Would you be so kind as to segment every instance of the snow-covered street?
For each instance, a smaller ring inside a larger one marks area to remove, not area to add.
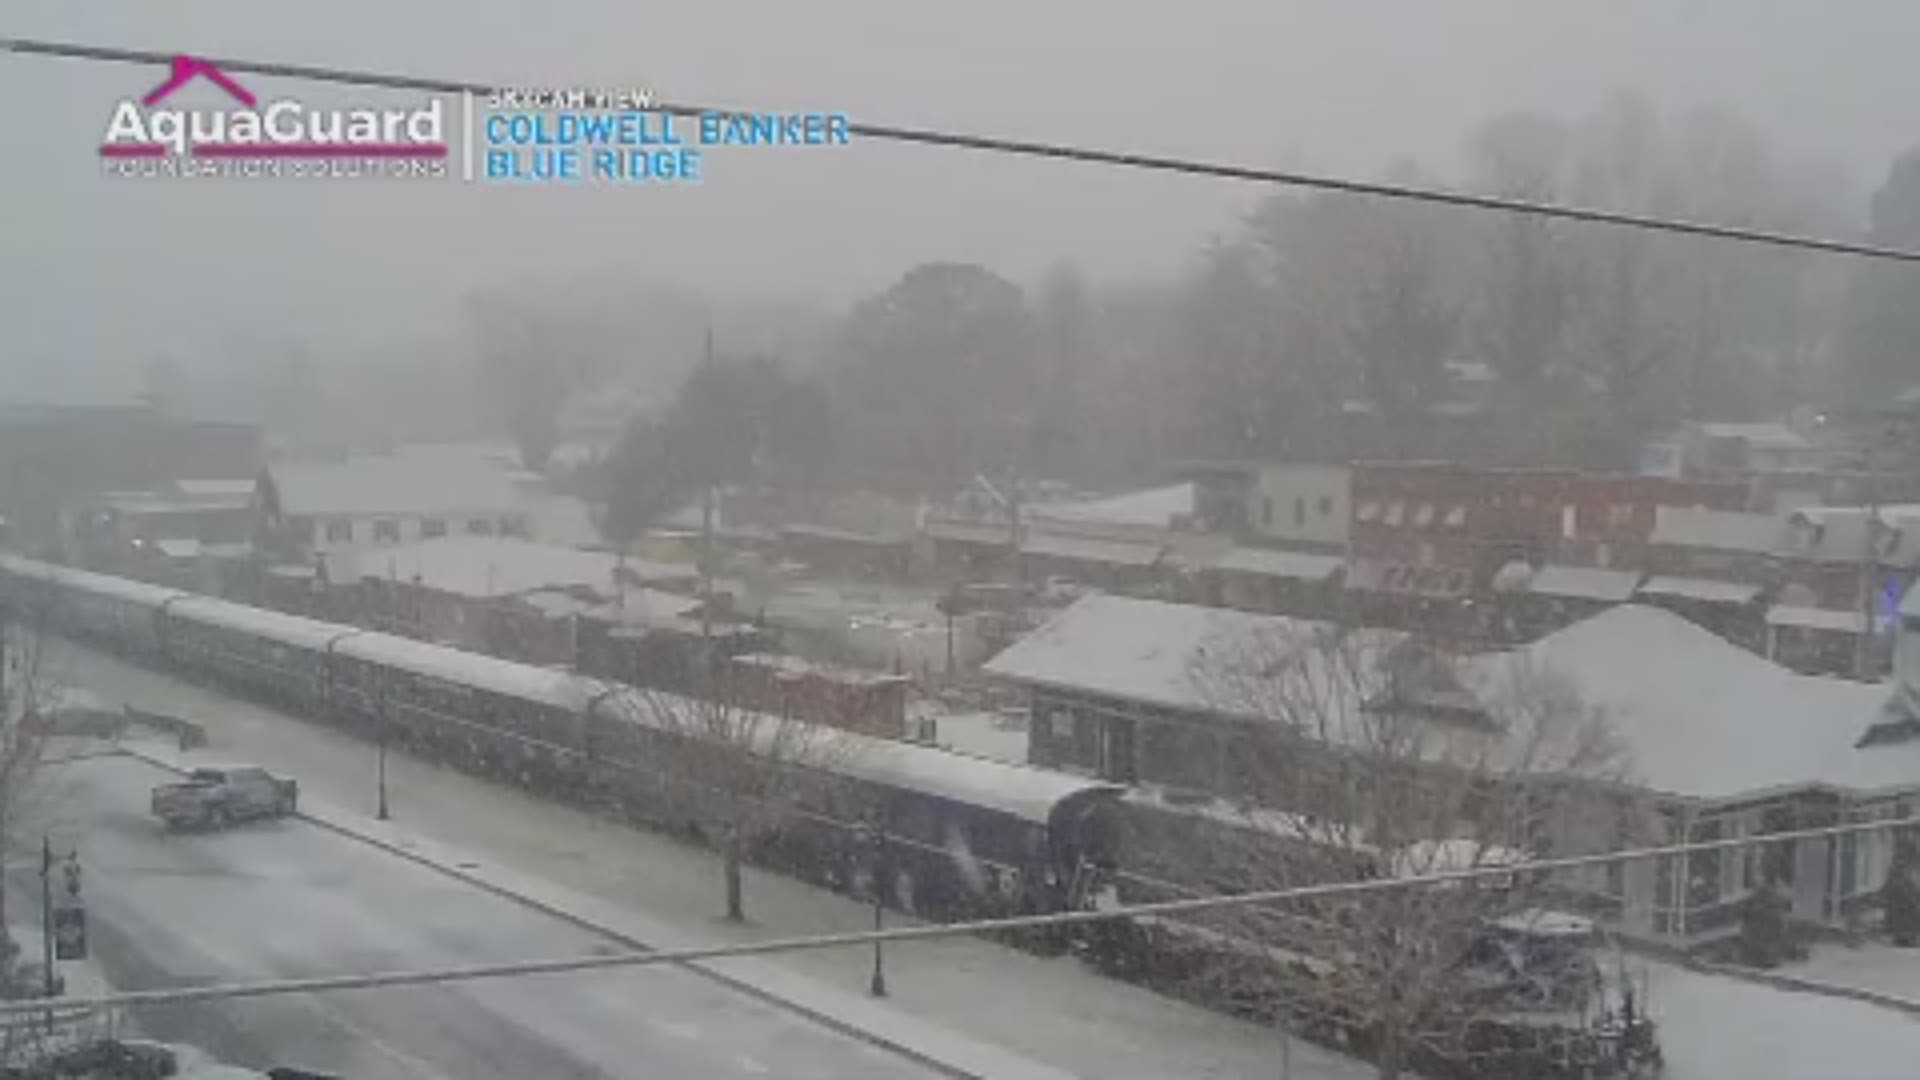
[[[610,951],[622,947],[508,900],[300,820],[256,822],[209,834],[170,834],[146,814],[148,789],[171,775],[132,758],[104,755],[48,768],[43,803],[56,850],[79,848],[95,965],[116,988],[133,989],[439,967]],[[137,1009],[125,1018],[150,1037],[202,1046],[222,1059],[254,1067],[290,1065],[348,1076],[520,1080],[532,1077],[701,1076],[916,1077],[932,1075],[925,1067],[687,971],[651,968]]]

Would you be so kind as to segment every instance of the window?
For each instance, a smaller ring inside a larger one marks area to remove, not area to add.
[[[1273,523],[1273,502],[1271,497],[1263,496],[1261,500],[1261,522],[1263,527],[1271,527]]]
[[[400,538],[400,531],[398,522],[390,519],[375,520],[373,527],[374,541],[381,543],[397,543]]]
[[[334,519],[327,522],[325,528],[325,539],[330,542],[351,542],[353,530],[351,519]]]
[[[447,524],[443,519],[435,518],[427,518],[422,520],[420,525],[421,537],[428,539],[443,537],[447,535]]]
[[[493,531],[493,524],[490,519],[480,518],[473,518],[468,523],[468,532],[473,535],[491,535]]]
[[[1304,497],[1296,497],[1294,501],[1294,523],[1296,527],[1304,527],[1306,520],[1306,501]]]
[[[1317,511],[1322,517],[1331,515],[1333,511],[1334,502],[1331,496],[1323,495],[1317,499]]]

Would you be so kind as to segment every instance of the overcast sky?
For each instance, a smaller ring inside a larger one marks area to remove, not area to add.
[[[12,0],[0,9],[0,33],[514,82],[638,83],[672,99],[843,110],[861,119],[1019,135],[1337,172],[1377,173],[1397,157],[1446,162],[1470,125],[1501,110],[1587,111],[1617,89],[1638,88],[1664,108],[1729,105],[1796,154],[1837,159],[1869,187],[1916,132],[1920,6],[1909,0],[1181,0],[983,0],[938,4],[906,0],[546,0],[344,0],[308,5],[235,0]],[[1104,279],[1172,273],[1250,202],[1245,186],[877,144],[831,152],[732,151],[712,158],[701,186],[600,191],[423,184],[144,182],[101,178],[94,152],[114,101],[154,85],[158,71],[0,55],[0,110],[9,146],[0,184],[10,210],[0,257],[0,398],[120,392],[156,350],[186,357],[245,349],[261,338],[303,341],[316,354],[397,351],[457,332],[455,303],[472,289],[529,278],[658,274],[712,290],[799,295],[832,305],[880,288],[917,260],[972,260],[1027,282],[1063,258]],[[249,79],[264,96],[346,101],[283,82]]]

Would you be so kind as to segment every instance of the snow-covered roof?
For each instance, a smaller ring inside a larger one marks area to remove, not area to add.
[[[1789,518],[1790,527],[1783,532],[1781,554],[1823,562],[1857,564],[1865,557],[1870,522],[1877,521],[1873,528],[1881,561],[1906,567],[1920,561],[1920,509],[1899,506],[1883,508],[1872,514],[1864,507],[1806,507],[1795,511]]]
[[[460,535],[365,552],[358,561],[364,576],[419,584],[441,592],[476,598],[503,597],[546,587],[588,587],[609,596],[615,591],[615,569],[623,563],[616,555],[512,537]],[[698,576],[692,567],[626,558],[625,571],[640,581],[690,580]]]
[[[929,519],[922,524],[922,532],[930,538],[964,543],[1008,546],[1011,542],[1011,526],[1007,523],[991,523],[945,519]]]
[[[1193,711],[1215,711],[1221,707],[1220,694],[1208,692],[1206,669],[1213,655],[1237,652],[1273,639],[1304,639],[1324,625],[1290,618],[1095,593],[1082,598],[989,661],[983,669],[990,675],[1010,680]]]
[[[1777,605],[1768,609],[1764,620],[1770,625],[1855,634],[1860,633],[1865,622],[1863,615],[1858,611],[1847,611],[1788,605]]]
[[[1032,520],[1143,526],[1170,528],[1177,517],[1191,517],[1195,511],[1195,484],[1189,482],[1127,493],[1093,501],[1043,504],[1030,507],[1028,516]]]
[[[174,482],[174,486],[184,495],[190,498],[215,500],[238,499],[244,502],[252,497],[256,482],[251,479],[182,479]]]
[[[352,627],[199,595],[187,595],[168,606],[168,618],[237,632],[302,649],[322,650],[331,642],[355,631]]]
[[[1783,519],[1774,515],[1693,507],[1656,507],[1656,520],[1650,540],[1657,545],[1767,554],[1780,546],[1785,525]]]
[[[907,675],[857,668],[852,666],[815,661],[789,654],[775,653],[750,653],[731,657],[731,662],[774,674],[798,676],[817,676],[851,684],[874,686],[904,685],[911,681]]]
[[[603,688],[599,683],[568,673],[374,631],[365,631],[342,639],[334,647],[335,655],[388,666],[444,682],[531,701],[570,711],[582,710]]]
[[[1529,578],[1528,591],[1543,595],[1610,602],[1624,601],[1631,597],[1643,577],[1638,571],[1597,568],[1548,565],[1541,568]]]
[[[809,743],[811,764],[843,776],[1000,811],[1036,824],[1049,824],[1053,810],[1063,801],[1081,794],[1120,790],[1114,785],[1055,771],[987,760],[896,740],[869,737],[835,728],[815,736],[827,742]],[[674,709],[699,707],[686,699],[656,692],[622,689],[609,694],[595,709],[601,715],[622,717],[651,728],[667,727]],[[765,743],[774,743],[783,721],[770,717],[754,733]]]
[[[1664,576],[1650,578],[1637,589],[1640,595],[1663,596],[1712,603],[1741,604],[1752,602],[1762,591],[1761,585],[1702,578]]]
[[[283,513],[316,516],[449,516],[465,514],[497,515],[521,512],[525,508],[522,491],[509,469],[483,461],[428,454],[406,454],[394,456],[358,457],[341,462],[274,464],[267,469],[277,489]]]
[[[1343,556],[1256,548],[1236,547],[1231,549],[1213,565],[1215,569],[1256,575],[1311,581],[1325,581],[1342,571],[1345,565]]]
[[[1119,540],[1039,532],[1034,532],[1023,538],[1020,549],[1023,554],[1086,562],[1092,562],[1126,566],[1148,567],[1159,561],[1164,547],[1156,543],[1138,543]]]
[[[1697,428],[1702,434],[1715,438],[1740,439],[1757,448],[1788,450],[1810,449],[1814,445],[1810,440],[1784,423],[1772,421],[1768,422],[1709,422],[1697,424]]]
[[[1628,751],[1631,777],[1654,791],[1706,800],[1724,800],[1816,785],[1867,791],[1920,788],[1920,743],[1855,749],[1854,742],[1878,716],[1890,693],[1887,686],[1797,674],[1724,640],[1670,612],[1642,605],[1623,605],[1564,628],[1518,651],[1527,662],[1569,680],[1584,702],[1598,710]],[[1511,654],[1476,657],[1470,664],[1477,678],[1492,674],[1515,659]]]
[[[0,569],[24,579],[41,579],[60,586],[70,584],[97,595],[107,596],[145,607],[157,608],[170,598],[186,595],[181,590],[114,576],[109,576],[9,555],[0,555]]]

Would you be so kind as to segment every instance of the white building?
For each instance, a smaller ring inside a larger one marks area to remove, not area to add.
[[[449,536],[527,536],[532,532],[526,494],[513,473],[486,462],[433,455],[360,456],[336,462],[272,464],[264,471],[256,492],[256,508],[291,541],[326,560],[336,580],[355,574],[354,564],[368,551]]]

